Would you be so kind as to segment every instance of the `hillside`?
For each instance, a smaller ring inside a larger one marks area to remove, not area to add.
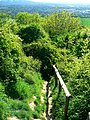
[[[62,77],[67,87],[72,95],[69,106],[68,115],[69,120],[86,120],[88,113],[90,109],[90,27],[82,26],[79,18],[75,17],[70,13],[65,11],[60,12],[56,12],[49,15],[42,16],[38,13],[31,14],[27,12],[20,12],[13,17],[5,13],[0,13],[0,120],[6,120],[9,118],[16,118],[20,120],[34,120],[38,119],[45,120],[47,116],[47,110],[48,102],[50,107],[52,107],[52,116],[54,120],[64,120],[64,113],[65,101],[66,99],[63,90],[58,95],[58,83],[54,82],[57,80],[54,72],[53,65],[56,65],[60,74]],[[51,115],[50,109],[49,112]]]
[[[28,1],[28,0],[20,0],[22,1],[18,0],[0,0],[0,2],[12,2],[10,3],[15,2],[20,2],[18,3],[23,2],[28,2]],[[30,0],[29,1],[29,2],[32,2]]]
[[[33,3],[35,2],[33,2],[29,0],[30,1],[26,0],[0,0],[0,4],[3,5],[7,6],[8,5],[14,5],[12,4],[16,5],[20,5],[21,4],[22,5],[27,4],[25,5]]]

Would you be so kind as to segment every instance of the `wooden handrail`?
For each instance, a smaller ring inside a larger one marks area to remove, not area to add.
[[[59,80],[59,90],[61,86],[62,87],[65,93],[66,97],[66,101],[64,113],[64,119],[67,120],[68,120],[68,110],[69,102],[71,95],[66,86],[60,74],[59,73],[59,72],[55,65],[53,65],[53,67],[55,70],[55,72]]]
[[[55,70],[57,76],[60,81],[61,86],[63,89],[66,95],[66,97],[71,97],[71,95],[68,90],[62,78],[59,73],[57,68],[56,68],[54,64],[53,67]]]

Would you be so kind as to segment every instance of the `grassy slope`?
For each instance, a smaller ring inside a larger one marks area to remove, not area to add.
[[[90,26],[90,18],[81,18],[81,21],[82,25],[86,26]]]

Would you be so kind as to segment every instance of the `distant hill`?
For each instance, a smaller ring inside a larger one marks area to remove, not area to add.
[[[10,4],[25,4],[34,3],[30,0],[0,0],[0,4],[5,4],[3,5],[7,4],[5,5]]]
[[[0,0],[2,2],[25,2],[29,0],[27,0]]]
[[[86,5],[82,4],[84,5],[76,4],[78,5],[66,4],[57,4],[51,3],[53,4],[49,3],[33,2],[33,0],[0,0],[0,12],[5,13],[3,12],[7,13],[6,12],[14,16],[15,15],[19,12],[27,12],[32,13],[37,12],[42,15],[51,14],[49,13],[54,13],[56,11],[60,11],[65,10],[70,12],[74,14],[73,15],[77,17],[77,16],[81,17],[85,17],[90,18],[90,7],[89,3],[88,5],[84,4]]]

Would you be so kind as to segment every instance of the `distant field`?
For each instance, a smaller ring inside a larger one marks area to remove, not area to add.
[[[90,26],[90,18],[81,18],[81,21],[82,25],[86,26]]]

